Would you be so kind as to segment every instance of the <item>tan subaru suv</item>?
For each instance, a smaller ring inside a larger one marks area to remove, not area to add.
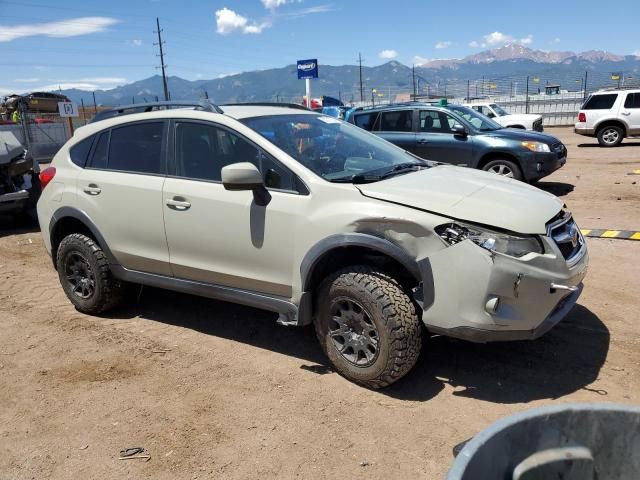
[[[142,284],[244,304],[276,312],[280,324],[294,326],[314,324],[318,338],[336,372],[372,389],[387,386],[405,375],[416,363],[425,334],[441,334],[477,342],[536,339],[565,317],[579,297],[588,262],[587,248],[576,224],[559,199],[527,184],[489,173],[427,162],[351,124],[295,106],[183,104],[160,103],[124,107],[104,113],[99,120],[79,129],[42,174],[43,193],[37,206],[41,228],[64,292],[79,311],[96,315],[118,306],[131,284]]]

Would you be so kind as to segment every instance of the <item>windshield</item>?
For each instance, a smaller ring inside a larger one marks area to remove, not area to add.
[[[387,177],[392,172],[408,171],[405,166],[427,167],[426,162],[394,145],[376,136],[346,122],[324,115],[294,114],[292,115],[279,115],[242,119],[241,121],[318,175],[329,181],[351,181],[355,182],[376,181]]]
[[[470,108],[457,105],[449,105],[448,109],[458,114],[468,122],[476,129],[480,131],[491,131],[503,128],[502,126],[493,120],[481,114]]]
[[[496,104],[491,104],[490,106],[498,116],[505,116],[510,115],[506,111]]]

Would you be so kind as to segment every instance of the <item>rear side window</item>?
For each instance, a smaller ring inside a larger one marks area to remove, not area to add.
[[[617,98],[618,94],[604,94],[600,95],[592,95],[585,103],[582,108],[582,110],[597,110],[608,109],[612,108]]]
[[[80,142],[73,146],[70,150],[70,157],[72,162],[79,167],[84,168],[86,164],[93,142],[95,136],[91,136],[86,139]]]
[[[109,140],[109,130],[100,134],[96,143],[91,159],[88,166],[92,168],[99,169],[107,169],[107,160]]]
[[[381,114],[380,131],[403,132],[412,132],[412,122],[413,110],[400,110],[398,111],[394,111],[382,112]]]
[[[118,170],[151,174],[158,174],[162,172],[162,145],[164,122],[151,122],[130,125],[113,129],[110,138],[107,167],[111,170]]]
[[[628,93],[625,102],[624,107],[627,108],[633,109],[634,108],[640,108],[640,93]]]
[[[358,114],[354,116],[354,121],[357,126],[371,132],[374,128],[376,122],[375,121],[378,116],[378,112],[373,112],[375,113],[370,113]]]

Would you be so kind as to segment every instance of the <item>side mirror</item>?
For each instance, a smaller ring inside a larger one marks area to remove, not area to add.
[[[459,124],[455,124],[452,129],[454,134],[457,135],[462,136],[466,136],[469,134],[468,133],[467,129],[463,126]]]
[[[223,185],[226,190],[235,191],[241,191],[252,190],[255,203],[260,206],[266,206],[270,202],[271,196],[265,186],[262,175],[255,165],[249,162],[240,162],[223,167],[221,171],[221,176]]]
[[[252,190],[264,186],[262,175],[254,164],[247,162],[241,162],[225,166],[221,171],[221,176],[223,185],[226,190],[235,191]]]

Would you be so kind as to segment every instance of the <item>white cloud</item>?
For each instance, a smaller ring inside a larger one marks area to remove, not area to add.
[[[135,39],[131,40],[132,45],[137,46],[141,46],[143,44],[142,40],[138,39]]]
[[[238,31],[247,34],[258,34],[270,25],[267,21],[260,24],[255,23],[249,24],[249,20],[245,17],[228,8],[224,8],[215,12],[216,17],[217,33],[223,35],[227,35]]]
[[[34,77],[32,78],[19,78],[14,80],[15,82],[22,83],[27,83],[38,82],[43,81],[39,78]]]
[[[640,48],[638,51],[637,49],[634,53],[633,51],[633,55],[638,56],[636,57],[640,57]]]
[[[325,13],[336,11],[336,8],[330,5],[320,5],[312,7],[306,8],[290,12],[278,14],[279,17],[296,18],[302,17],[314,14]]]
[[[127,82],[127,79],[123,77],[91,77],[87,78],[83,78],[78,81],[85,82],[92,82],[100,84],[123,84]]]
[[[452,42],[448,41],[441,41],[437,43],[436,42],[435,48],[438,49],[445,49],[451,46],[452,44]]]
[[[270,9],[274,9],[280,6],[290,3],[299,3],[303,0],[261,0],[261,1],[265,8]]]
[[[520,39],[520,43],[523,45],[530,45],[533,41],[533,35],[530,34],[525,37]]]
[[[223,73],[218,75],[217,78],[220,79],[231,76],[237,75],[240,73],[236,72],[232,72],[234,73]]]
[[[533,43],[534,36],[530,34],[525,37],[518,39],[510,35],[495,30],[494,32],[484,35],[482,41],[477,41],[475,40],[468,43],[469,47],[474,48],[496,47],[508,44],[514,44],[529,45]]]
[[[433,60],[428,58],[427,58],[416,55],[416,56],[413,57],[413,63],[418,66],[424,65]]]
[[[80,36],[105,31],[108,27],[118,23],[118,19],[107,17],[79,17],[70,19],[52,22],[33,24],[14,25],[10,26],[6,25],[0,25],[0,42],[8,42],[20,38],[43,35],[45,36],[58,38]]]
[[[560,41],[560,38],[557,37],[555,38],[550,42],[555,44],[560,43],[561,39]]]
[[[391,49],[386,49],[384,50],[383,50],[378,54],[379,58],[384,59],[393,59],[397,57],[399,53],[395,50]]]

